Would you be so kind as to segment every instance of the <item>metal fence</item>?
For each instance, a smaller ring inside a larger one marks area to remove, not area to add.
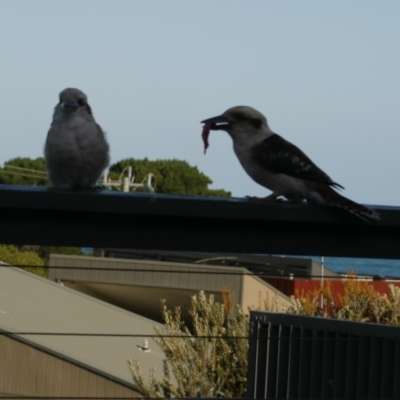
[[[247,397],[261,399],[400,399],[400,328],[396,327],[284,314],[251,312],[250,339]]]

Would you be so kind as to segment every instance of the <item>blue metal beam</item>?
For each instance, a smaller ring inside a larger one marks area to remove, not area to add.
[[[36,187],[0,185],[0,243],[65,246],[111,247],[133,249],[152,249],[165,250],[305,255],[390,258],[400,258],[400,207],[374,207],[381,215],[382,221],[375,223],[367,223],[340,209],[283,202],[261,203],[235,198],[224,198],[141,193],[126,193],[106,191],[83,191],[59,190]]]

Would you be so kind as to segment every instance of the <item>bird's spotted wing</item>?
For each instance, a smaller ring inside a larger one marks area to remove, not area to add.
[[[255,146],[251,149],[252,155],[256,161],[264,167],[271,171],[310,181],[322,183],[330,186],[344,188],[336,183],[326,174],[319,168],[297,147],[276,134],[274,134]]]

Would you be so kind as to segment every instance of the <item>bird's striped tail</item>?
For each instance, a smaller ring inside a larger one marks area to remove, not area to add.
[[[326,201],[331,204],[341,208],[355,215],[360,218],[369,222],[381,220],[380,215],[376,211],[365,206],[357,203],[343,196],[330,188],[326,188],[327,190],[323,194]]]

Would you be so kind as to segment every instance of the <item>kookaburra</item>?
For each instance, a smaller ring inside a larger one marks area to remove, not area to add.
[[[62,91],[59,96],[59,102],[55,108],[51,125],[46,141],[44,150],[46,167],[51,185],[56,188],[89,189],[95,186],[102,173],[109,163],[109,146],[106,140],[105,135],[101,128],[96,122],[93,116],[85,94],[81,90],[68,88]]]
[[[271,190],[272,194],[265,199],[273,200],[282,195],[289,200],[296,201],[306,200],[311,203],[333,205],[340,207],[364,219],[371,220],[380,220],[379,215],[376,211],[354,202],[339,194],[335,189],[344,187],[334,181],[318,167],[297,147],[284,139],[270,129],[265,116],[255,109],[245,106],[238,106],[229,109],[219,116],[204,120],[205,128],[203,135],[205,146],[208,146],[206,135],[209,130],[225,130],[232,138],[234,151],[242,166],[249,176],[257,183]]]

